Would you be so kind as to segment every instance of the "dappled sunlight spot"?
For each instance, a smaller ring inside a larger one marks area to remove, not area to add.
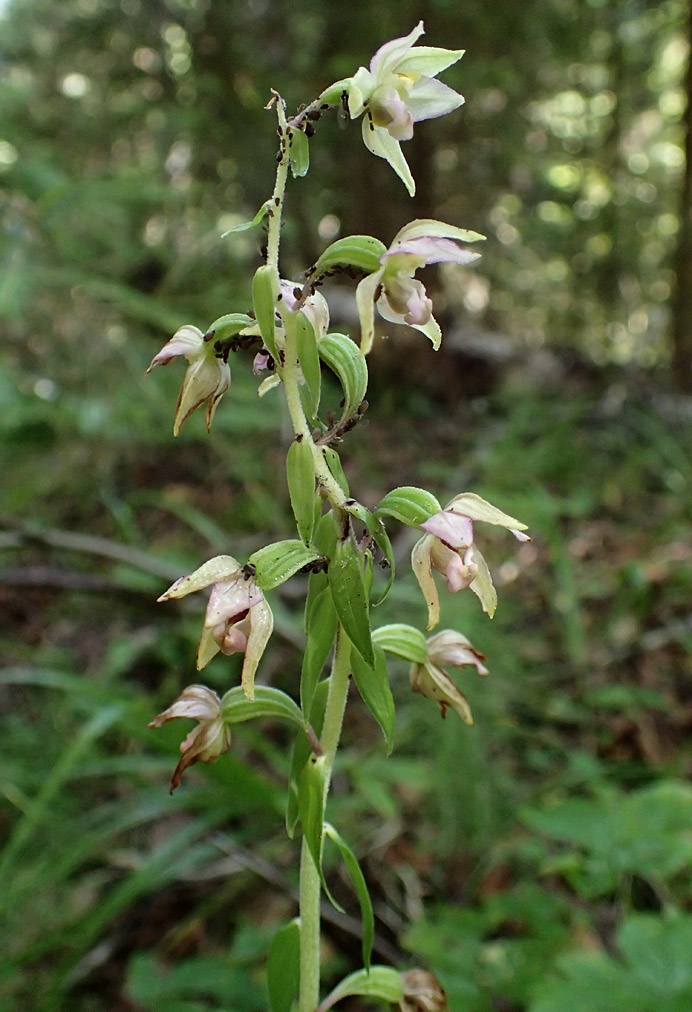
[[[652,160],[667,168],[674,169],[681,169],[684,164],[684,153],[681,147],[675,143],[664,141],[659,141],[651,146],[650,152]]]
[[[133,64],[140,70],[146,73],[153,73],[159,70],[161,66],[161,57],[156,51],[149,47],[139,47],[134,52],[132,58]]]
[[[504,245],[509,245],[517,241],[520,237],[517,229],[506,221],[498,226],[496,233],[498,240]]]
[[[77,72],[71,72],[63,78],[60,85],[60,89],[65,96],[71,98],[80,98],[86,95],[91,87],[91,83],[85,75]]]
[[[8,169],[18,160],[18,152],[14,145],[9,142],[4,140],[0,140],[0,171]]]
[[[51,401],[55,400],[58,394],[58,389],[54,381],[48,378],[40,378],[35,383],[33,387],[34,394],[42,400],[47,401]]]
[[[648,157],[643,151],[634,151],[627,157],[627,165],[630,171],[636,174],[642,174],[648,170],[650,162]]]
[[[329,242],[333,240],[339,235],[341,228],[341,220],[335,215],[330,213],[325,215],[318,224],[317,228],[320,238],[324,241]]]
[[[571,223],[572,217],[571,209],[554,201],[543,201],[538,204],[537,211],[539,218],[547,224],[552,224],[562,226],[566,226]]]
[[[554,186],[560,189],[575,190],[581,185],[582,179],[582,172],[579,166],[571,163],[563,163],[551,166],[547,173],[547,180]]]

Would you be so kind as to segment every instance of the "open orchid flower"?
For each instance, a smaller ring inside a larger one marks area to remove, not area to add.
[[[189,363],[179,395],[174,420],[173,435],[177,436],[182,425],[196,408],[206,403],[205,419],[207,431],[209,431],[216,406],[223,393],[229,388],[231,380],[230,368],[223,359],[217,356],[212,342],[205,342],[203,334],[198,328],[191,325],[182,326],[152,360],[148,369],[147,374],[157,365],[166,365],[176,357],[183,356]]]
[[[171,778],[171,792],[180,785],[182,773],[190,766],[198,762],[213,763],[230,748],[231,736],[229,726],[222,718],[221,701],[218,695],[206,686],[194,684],[187,687],[171,706],[154,718],[147,727],[158,728],[168,721],[180,718],[195,718],[199,723],[187,736],[180,746],[181,757]]]
[[[482,521],[505,527],[520,541],[531,540],[524,532],[526,525],[504,513],[473,493],[464,493],[453,498],[445,509],[438,512],[419,526],[427,533],[413,548],[411,559],[413,569],[428,606],[428,629],[434,628],[440,617],[439,599],[433,575],[433,568],[445,577],[448,589],[452,594],[468,587],[479,597],[484,611],[492,618],[497,607],[497,596],[487,564],[479,549],[474,543],[473,521]]]
[[[455,227],[433,219],[417,219],[404,226],[396,235],[391,245],[379,259],[383,267],[361,281],[356,292],[361,331],[361,349],[364,355],[370,351],[374,337],[374,308],[376,304],[382,317],[391,322],[408,325],[426,334],[437,351],[441,341],[441,330],[432,314],[432,304],[422,283],[413,278],[416,271],[426,265],[443,262],[451,262],[467,265],[478,259],[481,255],[461,247],[454,240],[470,242],[484,239],[479,233]]]
[[[205,588],[212,586],[197,654],[197,667],[200,671],[219,652],[229,655],[238,652],[245,654],[240,683],[248,699],[254,700],[254,678],[257,667],[273,630],[273,615],[251,573],[230,556],[219,556],[209,561],[193,573],[176,581],[158,600],[176,599]]]
[[[343,83],[348,95],[348,110],[352,120],[365,113],[362,130],[365,145],[373,154],[386,159],[404,183],[412,197],[415,192],[415,183],[400,147],[400,141],[411,139],[415,122],[444,116],[465,102],[462,96],[435,79],[437,75],[460,59],[465,51],[413,46],[424,30],[422,21],[405,37],[395,39],[383,45],[371,59],[369,69],[361,66],[354,76]]]

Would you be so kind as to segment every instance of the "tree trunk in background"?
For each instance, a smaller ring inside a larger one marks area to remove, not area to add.
[[[674,264],[676,287],[673,303],[672,338],[673,344],[673,367],[675,384],[685,393],[692,393],[692,52],[688,56],[686,82],[687,106],[684,119],[685,141],[685,169],[680,198],[680,233]],[[690,5],[687,36],[692,51],[692,6]]]

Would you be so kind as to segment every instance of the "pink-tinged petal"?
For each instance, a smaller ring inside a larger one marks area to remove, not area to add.
[[[152,719],[148,726],[158,728],[169,720],[181,718],[194,718],[200,720],[208,720],[218,717],[220,713],[220,699],[214,691],[203,685],[193,684],[186,688],[170,707]]]
[[[263,594],[253,579],[247,579],[244,573],[230,581],[216,583],[213,587],[206,610],[204,625],[208,628],[213,628],[221,622],[232,620],[236,617],[248,611],[263,600]]]
[[[370,104],[370,113],[375,126],[385,128],[391,136],[400,141],[409,140],[413,137],[413,119],[407,108],[407,104],[400,96],[395,87],[379,87],[373,95]]]
[[[221,581],[234,579],[242,575],[242,568],[235,558],[223,555],[212,558],[192,573],[179,578],[158,598],[158,602],[180,598],[208,587]]]
[[[453,549],[465,549],[473,543],[473,524],[469,517],[457,515],[448,511],[440,511],[420,525],[422,529],[438,538]]]
[[[168,341],[152,360],[147,370],[147,374],[157,365],[166,365],[176,357],[183,356],[190,360],[198,355],[204,344],[203,334],[199,329],[191,325],[185,325],[177,331],[175,335]]]
[[[421,46],[412,49],[397,65],[397,73],[409,75],[418,75],[428,78],[433,78],[462,58],[466,50],[449,50],[435,47]]]
[[[531,538],[523,531],[517,529],[509,528],[510,532],[515,538],[517,540],[521,542],[530,542]]]
[[[425,289],[421,282],[399,276],[388,276],[386,272],[383,279],[384,289],[384,299],[394,313],[398,314],[403,318],[403,322],[413,326],[420,326],[426,324],[430,318],[432,311],[432,301],[427,297]]]
[[[464,103],[464,97],[441,82],[428,77],[422,77],[419,81],[415,82],[407,98],[407,106],[415,123],[416,122],[437,118],[453,111]]]
[[[416,27],[405,37],[394,39],[380,47],[373,56],[370,63],[370,73],[377,82],[382,81],[386,75],[396,70],[399,63],[404,59],[420,36],[424,34],[423,22],[421,20]]]
[[[421,265],[443,262],[453,262],[465,265],[469,264],[480,258],[480,254],[461,248],[454,241],[443,238],[421,237],[392,243],[388,250],[381,256],[380,261],[403,254],[414,256],[422,261]]]
[[[412,197],[415,193],[415,184],[408,165],[401,151],[399,141],[390,135],[386,129],[376,127],[367,115],[363,119],[363,139],[366,146],[373,154],[386,160],[403,182]]]
[[[253,374],[257,376],[261,375],[263,371],[267,371],[269,367],[269,363],[272,358],[271,353],[266,349],[264,348],[256,354],[253,360],[252,369]]]
[[[474,564],[464,561],[456,552],[449,548],[435,537],[431,552],[431,561],[434,568],[444,576],[450,593],[456,593],[470,586],[477,575],[477,568]]]
[[[449,665],[456,667],[460,667],[469,665],[474,666],[480,675],[488,675],[488,669],[481,663],[486,657],[475,649],[468,639],[460,633],[447,629],[427,639],[428,657],[431,662],[442,667]]]

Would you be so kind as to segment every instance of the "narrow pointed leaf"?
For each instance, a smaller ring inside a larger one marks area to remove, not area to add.
[[[330,471],[332,475],[345,495],[349,495],[349,489],[347,480],[337,451],[330,447],[324,448],[324,456]]]
[[[296,178],[305,176],[309,168],[309,141],[305,132],[299,129],[293,129],[290,134],[289,145],[289,163],[293,177]]]
[[[221,238],[224,238],[232,234],[238,233],[249,229],[258,225],[266,215],[269,209],[271,201],[265,201],[260,208],[252,220],[244,222],[234,226],[222,233]]]
[[[300,980],[300,920],[295,918],[288,924],[283,926],[275,934],[269,948],[267,964],[267,979],[271,1012],[291,1012],[293,1001],[297,994]]]
[[[234,687],[223,696],[221,703],[223,719],[229,723],[241,722],[260,717],[278,717],[289,720],[304,729],[305,723],[304,715],[293,699],[285,693],[273,687],[256,685],[254,691],[254,701],[248,700],[241,687]]]
[[[256,272],[253,278],[252,287],[253,306],[264,344],[275,360],[279,362],[275,338],[275,309],[278,292],[278,280],[275,270],[268,265],[262,265]]]
[[[301,824],[307,845],[316,867],[322,876],[321,864],[324,808],[324,795],[327,769],[325,756],[316,756],[312,754],[298,776],[298,807]]]
[[[373,607],[382,604],[393,584],[395,573],[395,561],[392,546],[382,520],[361,504],[351,499],[346,505],[346,510],[363,524],[365,528],[372,536],[375,543],[380,550],[389,570],[389,580],[379,599],[373,602]]]
[[[378,505],[375,511],[376,515],[389,515],[410,526],[417,527],[442,509],[435,496],[423,489],[410,486],[404,486],[396,489],[386,495]]]
[[[305,545],[302,541],[296,539],[277,542],[264,547],[251,555],[248,562],[256,567],[255,580],[262,591],[270,590],[283,583],[304,566],[320,558],[319,554]]]
[[[392,967],[376,965],[369,968],[356,971],[345,978],[337,985],[320,1007],[325,1012],[339,1001],[350,996],[359,996],[377,998],[394,1005],[398,1005],[403,1002],[404,996],[403,982],[400,973]]]
[[[366,882],[359,864],[355,855],[349,846],[333,826],[325,822],[324,832],[338,847],[352,881],[360,906],[363,931],[362,946],[362,951],[364,966],[369,970],[374,936],[374,917],[372,904]]]
[[[392,750],[395,715],[395,706],[388,679],[386,660],[383,649],[379,646],[374,646],[374,664],[368,664],[357,653],[352,653],[351,663],[354,679],[363,700],[381,727],[386,742],[388,753]]]
[[[361,558],[352,540],[348,539],[338,542],[328,570],[329,583],[336,612],[350,641],[367,664],[374,665],[374,654],[371,640],[368,602],[365,591]]]
[[[317,342],[313,327],[307,317],[302,313],[298,312],[295,316],[298,360],[304,377],[309,395],[309,417],[314,418],[319,408],[321,387],[321,373]]]
[[[295,740],[291,756],[291,765],[289,773],[286,818],[286,826],[288,837],[293,838],[299,817],[298,799],[299,795],[298,786],[300,776],[312,754],[312,746],[305,734],[299,733]],[[329,685],[329,679],[324,679],[317,687],[314,693],[310,713],[309,722],[315,734],[319,737],[322,731],[324,716]]]
[[[327,334],[319,342],[318,349],[320,357],[338,378],[344,393],[344,401],[342,418],[347,418],[356,413],[365,396],[368,383],[368,372],[366,362],[357,345],[348,337],[342,334]]]
[[[287,477],[290,499],[299,534],[306,544],[310,542],[315,517],[314,508],[315,481],[313,457],[309,445],[300,438],[291,443],[287,456]]]
[[[374,630],[372,636],[373,642],[385,650],[412,662],[419,663],[425,663],[427,659],[427,645],[423,633],[411,626],[404,624],[390,624]]]
[[[309,603],[309,610],[306,621],[307,640],[303,656],[300,688],[302,712],[306,714],[310,712],[315,691],[322,671],[334,644],[337,627],[337,617],[329,588],[325,585],[324,589]]]

